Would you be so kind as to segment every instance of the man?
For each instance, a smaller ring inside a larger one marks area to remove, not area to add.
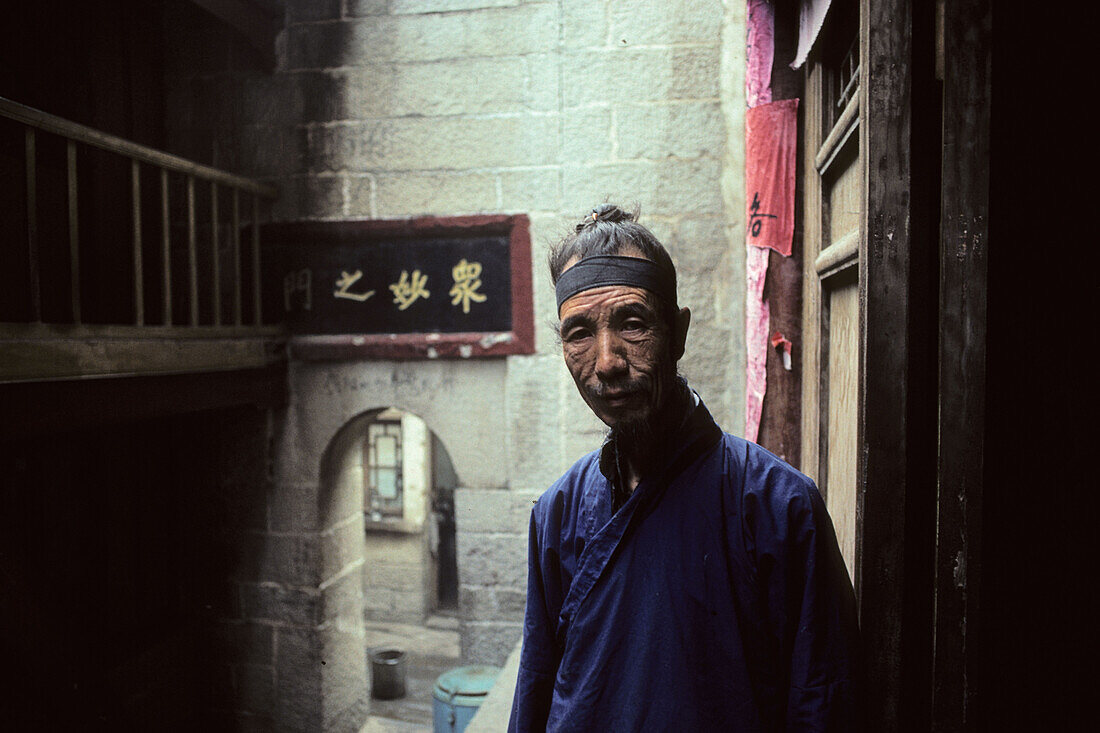
[[[697,396],[677,374],[675,365],[683,353],[691,312],[677,307],[675,270],[666,251],[651,233],[620,208],[606,204],[594,210],[551,254],[564,358],[584,401],[611,430],[602,448],[581,459],[536,502],[531,519],[528,593],[523,648],[510,725],[511,731],[847,731],[855,728],[853,665],[856,630],[854,597],[826,510],[812,481],[757,445],[722,432]]]

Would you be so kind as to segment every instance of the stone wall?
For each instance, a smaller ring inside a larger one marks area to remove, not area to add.
[[[546,248],[594,205],[607,200],[640,206],[644,222],[667,244],[680,273],[680,300],[694,312],[682,371],[726,428],[739,430],[743,412],[743,128],[743,7],[714,0],[553,0],[286,0],[286,26],[280,38],[276,69],[261,69],[228,31],[211,28],[195,9],[180,9],[169,57],[169,138],[177,152],[273,182],[283,192],[273,211],[277,219],[349,219],[522,212],[531,218],[537,354],[448,364],[383,362],[296,365],[291,407],[278,449],[275,492],[293,505],[341,507],[312,533],[356,532],[352,496],[326,496],[319,463],[330,439],[361,410],[392,406],[418,413],[444,442],[455,464],[462,651],[468,661],[501,663],[520,635],[530,502],[578,457],[598,446],[604,431],[576,394],[548,324],[556,315],[544,264]],[[424,381],[431,389],[413,395],[402,380]],[[367,562],[362,553],[343,549],[350,564]],[[328,593],[337,576],[324,576],[317,593]],[[355,664],[340,674],[359,674]]]

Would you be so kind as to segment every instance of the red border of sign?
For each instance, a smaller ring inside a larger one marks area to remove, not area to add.
[[[433,236],[461,233],[484,234],[508,234],[510,245],[512,330],[507,332],[442,332],[399,334],[350,334],[294,336],[289,339],[290,356],[304,360],[394,359],[458,359],[502,356],[535,353],[529,217],[520,214],[447,217],[425,217],[401,220],[365,220],[324,222],[333,226],[373,236],[407,235],[414,234]]]

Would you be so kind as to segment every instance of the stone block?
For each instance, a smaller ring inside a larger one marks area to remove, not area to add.
[[[266,665],[244,664],[235,666],[234,671],[234,677],[237,695],[237,706],[239,710],[254,714],[269,714],[275,710],[275,690],[274,667],[270,664]]]
[[[286,62],[288,70],[307,69],[320,69],[338,67],[355,61],[358,49],[352,48],[355,35],[353,25],[349,23],[318,23],[316,24],[292,25],[285,30],[286,44]]]
[[[384,14],[388,11],[389,0],[346,0],[346,16],[352,18]]]
[[[342,573],[350,566],[365,563],[364,529],[362,512],[357,512],[352,521],[337,525],[326,530],[321,534],[322,564],[320,569],[321,577],[327,579]]]
[[[616,150],[619,159],[643,159],[719,157],[724,153],[724,127],[719,104],[715,101],[664,105],[624,106],[616,109]]]
[[[412,115],[437,116],[514,113],[524,111],[528,90],[525,84],[527,66],[515,57],[491,57],[487,58],[461,58],[435,62],[392,65],[392,82],[385,94],[371,93],[377,108],[374,113],[393,116]]]
[[[492,622],[463,623],[460,630],[460,643],[462,659],[471,664],[484,664],[502,666],[514,646],[522,639],[522,623]]]
[[[348,178],[347,212],[350,218],[377,218],[377,209],[375,201],[376,179],[374,175],[368,174],[350,174]]]
[[[279,631],[277,673],[278,687],[277,716],[281,730],[310,731],[326,730],[355,731],[361,726],[368,710],[369,689],[366,668],[365,645],[360,623],[360,632],[344,631],[334,625],[308,629],[284,628]]]
[[[537,95],[530,85],[530,64],[517,57],[485,57],[398,63],[376,63],[321,72],[302,72],[303,110],[307,120],[320,122],[387,117],[438,116],[521,113],[531,109],[531,99]],[[556,99],[544,100],[543,111],[556,111]]]
[[[428,569],[426,565],[406,565],[376,564],[366,567],[364,574],[364,592],[367,596],[376,589],[388,589],[398,591],[422,593],[425,587],[425,579]]]
[[[534,117],[448,118],[423,119],[419,118],[386,119],[327,126],[315,129],[311,135],[309,156],[316,171],[382,172],[387,171],[462,170],[512,166],[534,166],[551,164],[557,161],[557,119],[553,116]]]
[[[225,621],[213,626],[214,653],[220,658],[228,662],[269,665],[274,663],[274,628],[271,624],[246,621]]]
[[[512,7],[518,5],[523,0],[389,0],[390,12],[395,15],[406,14],[435,13],[503,7]]]
[[[283,177],[303,174],[308,167],[305,157],[307,146],[307,135],[304,128],[288,126],[261,126],[247,127],[239,139],[239,155],[241,163],[241,170],[254,177]]]
[[[425,555],[425,544],[422,535],[416,534],[377,532],[371,532],[364,545],[364,557],[368,570],[373,567],[384,565],[417,566],[423,562]]]
[[[457,532],[464,533],[507,533],[527,536],[531,511],[534,502],[541,494],[541,490],[498,490],[458,489],[455,495],[455,516]]]
[[[459,613],[461,618],[469,622],[523,622],[526,604],[526,589],[513,589],[462,585],[459,594]]]
[[[340,578],[326,583],[320,587],[293,587],[275,583],[241,583],[241,591],[244,615],[248,620],[263,622],[279,622],[300,626],[311,626],[339,618],[358,618],[362,607],[361,571],[354,569]]]
[[[714,271],[706,272],[691,271],[685,269],[678,275],[678,299],[681,305],[692,309],[692,321],[688,338],[694,340],[692,331],[698,326],[712,323],[717,318],[725,320],[727,314],[718,314],[716,307],[716,299],[718,290],[722,288],[724,284]]]
[[[316,585],[324,579],[321,540],[316,534],[304,534],[300,535],[260,535],[258,539],[260,553],[257,580],[298,585]]]
[[[718,77],[719,55],[716,48],[702,47],[582,50],[565,56],[562,61],[562,96],[570,107],[580,107],[694,100],[716,100],[719,95]]]
[[[592,201],[637,201],[643,211],[656,215],[678,216],[688,212],[696,215],[721,214],[723,210],[719,179],[722,167],[717,159],[703,158],[691,160],[667,160],[659,163],[647,161],[588,166],[568,165],[563,167],[565,208],[583,210],[592,206]]]
[[[304,532],[320,529],[319,492],[318,486],[311,484],[306,485],[277,483],[273,487],[268,497],[268,506],[270,529],[275,532],[299,531]]]
[[[527,534],[517,535],[500,535],[461,533],[457,537],[459,574],[463,583],[475,585],[498,586],[521,588],[525,587],[527,572]]]
[[[719,0],[620,0],[609,4],[610,35],[619,44],[625,39],[627,45],[688,44],[715,44],[719,42],[725,4]]]
[[[500,210],[507,212],[558,211],[561,206],[561,190],[559,169],[555,167],[502,171],[496,175],[500,183],[501,199]]]
[[[521,59],[525,70],[523,106],[527,110],[533,112],[558,111],[560,99],[560,55],[549,53],[525,54]],[[515,63],[514,58],[509,63]]]
[[[321,630],[323,649],[322,682],[325,693],[322,708],[325,730],[355,732],[360,730],[369,712],[369,678],[367,666],[365,638],[361,631],[361,623],[357,618],[358,632],[345,631],[335,625]]]
[[[487,587],[462,584],[459,589],[458,608],[460,618],[470,621],[491,621],[496,620],[497,610],[497,605],[495,589]]]
[[[286,5],[286,20],[288,24],[316,21],[339,19],[341,15],[343,0],[287,0]]]
[[[358,111],[360,92],[371,81],[364,70],[340,68],[328,70],[307,70],[294,72],[292,76],[296,79],[302,106],[300,122],[306,124],[344,121],[362,116]]]
[[[240,587],[243,603],[243,610],[246,618],[253,621],[281,622],[301,626],[313,626],[322,622],[324,614],[324,603],[320,589],[294,588],[272,583],[242,583]]]
[[[557,472],[559,476],[579,459],[602,446],[608,429],[591,411],[576,392],[574,386],[570,384],[575,394],[568,395],[562,405],[563,411],[563,424],[570,426],[562,433],[562,450]]]
[[[526,588],[515,590],[517,589],[498,588],[495,593],[497,604],[497,617],[490,620],[522,622],[526,607]]]
[[[562,423],[560,411],[561,377],[565,369],[560,355],[556,354],[509,361],[507,414],[509,429],[508,437],[510,469],[510,476],[521,477],[527,487],[549,486],[560,475],[559,462]]]
[[[376,214],[381,217],[470,214],[497,210],[497,190],[495,176],[481,173],[434,173],[422,174],[411,173],[399,175],[379,175],[376,180]]]
[[[551,51],[556,48],[558,35],[557,10],[552,4],[537,3],[467,12],[396,15],[379,15],[338,23],[322,23],[290,26],[287,30],[288,68],[293,69],[316,69],[358,65],[369,59],[386,59],[397,62],[501,56],[514,56]]]
[[[678,271],[689,272],[715,272],[721,270],[727,282],[732,282],[732,273],[725,259],[731,248],[735,246],[730,225],[725,217],[713,216],[706,217],[690,216],[680,220],[671,235],[661,240],[668,248],[674,258]]]
[[[337,579],[326,583],[322,588],[322,620],[326,622],[338,622],[357,624],[362,615],[364,604],[362,578],[362,568],[357,568]]]
[[[543,53],[555,50],[558,43],[558,9],[553,3],[525,3],[508,7],[490,8],[469,12],[395,16],[394,30],[395,60],[426,60],[438,58],[459,58],[526,55],[532,53]]]
[[[563,0],[561,4],[562,41],[565,48],[571,49],[589,47],[599,47],[607,45],[608,31],[607,3],[593,2],[589,0]]]
[[[301,83],[303,79],[299,75],[277,74],[268,76],[250,75],[240,83],[237,97],[232,101],[239,106],[241,118],[247,124],[269,126],[292,126],[302,121],[304,110],[304,100]]]
[[[371,620],[415,624],[420,624],[430,611],[427,596],[422,589],[414,591],[406,591],[383,588],[371,588],[366,594],[364,601],[364,616]]]
[[[562,153],[562,161],[592,165],[612,161],[617,157],[612,136],[612,111],[607,108],[587,108],[573,110],[565,114],[563,120]]]
[[[324,693],[323,676],[325,657],[322,635],[318,629],[283,627],[278,631],[276,664],[277,694],[276,716],[281,730],[306,731],[323,730],[322,699]]]
[[[346,207],[346,179],[342,176],[321,175],[295,179],[299,182],[297,189],[300,216],[307,218],[325,219],[338,217],[342,215]]]
[[[711,322],[693,326],[689,335],[689,344],[681,364],[681,371],[691,384],[707,402],[708,409],[713,413],[723,414],[725,405],[717,401],[724,391],[726,386],[734,376],[735,366],[731,359],[730,345],[733,339],[733,331],[724,323]],[[721,425],[726,430],[739,430],[740,426]]]

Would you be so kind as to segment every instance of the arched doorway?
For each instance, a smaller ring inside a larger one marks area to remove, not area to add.
[[[341,430],[329,458],[340,467],[337,477],[346,492],[362,497],[364,554],[364,620],[419,623],[435,612],[453,613],[457,606],[458,578],[455,536],[454,491],[459,481],[446,448],[423,419],[413,413],[394,407],[372,409],[352,419]]]

